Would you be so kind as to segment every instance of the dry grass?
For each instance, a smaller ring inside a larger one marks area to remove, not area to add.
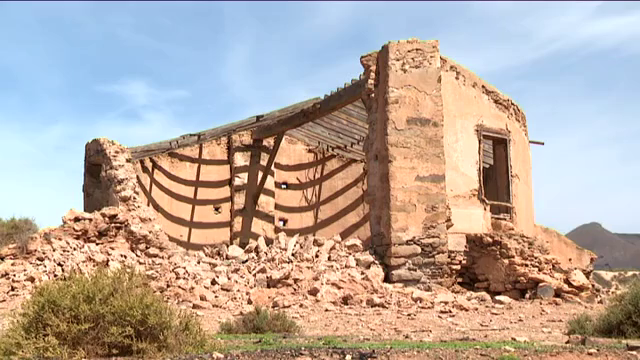
[[[201,352],[210,344],[197,319],[190,314],[178,312],[167,304],[147,286],[146,279],[131,270],[124,269],[113,272],[99,270],[90,277],[74,274],[65,279],[49,281],[44,283],[36,289],[31,298],[24,303],[22,309],[0,340],[0,357],[23,358],[74,358],[124,356],[137,356],[152,357],[164,354]]]
[[[30,218],[17,218],[13,217],[5,220],[0,218],[0,248],[13,244],[17,244],[23,253],[26,249],[30,236],[38,231],[38,227],[34,220]]]

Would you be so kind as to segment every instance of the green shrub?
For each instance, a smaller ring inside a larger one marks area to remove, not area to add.
[[[593,335],[593,318],[588,314],[582,314],[575,317],[568,322],[568,335]]]
[[[254,334],[277,333],[296,333],[301,330],[294,320],[290,319],[286,313],[277,311],[270,311],[257,305],[254,310],[234,320],[221,323],[220,328],[220,332],[226,334]]]
[[[13,217],[6,220],[0,218],[0,248],[12,244],[18,244],[23,252],[25,251],[27,246],[30,235],[31,235],[38,231],[38,227],[34,220],[30,218],[17,218]]]
[[[74,274],[65,279],[48,281],[36,288],[31,298],[24,303],[20,312],[0,339],[0,357],[29,357],[66,358],[120,356],[156,356],[162,354],[184,352],[197,352],[206,348],[209,342],[197,319],[193,315],[176,311],[162,300],[148,285],[144,277],[128,269],[111,272],[101,268],[90,277]]]
[[[634,282],[626,291],[615,296],[603,312],[594,318],[587,315],[583,314],[569,321],[569,334],[589,335],[593,335],[605,337],[628,338],[636,338],[640,337],[640,282]]]
[[[520,359],[517,355],[513,354],[505,354],[507,355],[502,355],[498,357],[498,360],[518,360]]]

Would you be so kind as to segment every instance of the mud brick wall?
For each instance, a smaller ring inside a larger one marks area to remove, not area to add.
[[[85,147],[84,176],[83,190],[84,200],[84,210],[89,211],[94,211],[110,206],[133,205],[139,205],[140,202],[135,173],[132,169],[132,161],[130,153],[125,149],[121,147],[114,141],[103,138],[98,138],[87,143]]]
[[[364,56],[361,60],[370,85],[365,97],[369,112],[368,164],[370,197],[372,213],[372,237],[379,253],[383,255],[389,281],[410,283],[449,282],[452,274],[448,266],[447,227],[449,220],[449,210],[446,199],[443,118],[443,107],[440,84],[440,55],[437,41],[408,40],[388,43],[377,53]]]

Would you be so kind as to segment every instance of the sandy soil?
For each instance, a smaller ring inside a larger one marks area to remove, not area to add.
[[[358,308],[343,307],[331,309],[313,308],[293,308],[285,309],[301,326],[304,334],[311,336],[324,336],[328,335],[357,337],[363,341],[375,341],[393,339],[436,341],[451,341],[455,340],[476,341],[491,341],[510,340],[515,337],[524,337],[531,341],[554,344],[564,343],[567,338],[565,334],[567,321],[572,317],[585,311],[592,312],[600,310],[600,305],[567,304],[556,305],[538,300],[531,301],[519,301],[503,306],[492,304],[480,305],[476,311],[449,310],[444,313],[437,308],[426,309],[416,306],[410,309]],[[220,322],[232,318],[234,314],[222,311],[211,310],[201,313],[204,326],[209,330],[216,331]]]

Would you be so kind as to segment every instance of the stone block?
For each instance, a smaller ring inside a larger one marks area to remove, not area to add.
[[[421,250],[420,246],[414,245],[395,245],[390,247],[387,253],[387,257],[403,257],[405,258],[415,256],[420,254],[422,250]]]
[[[390,272],[389,277],[390,282],[409,282],[420,281],[424,275],[419,271],[413,271],[405,269],[399,269]]]
[[[408,260],[407,258],[406,258],[386,257],[384,261],[385,264],[393,267],[400,266],[406,264]]]

